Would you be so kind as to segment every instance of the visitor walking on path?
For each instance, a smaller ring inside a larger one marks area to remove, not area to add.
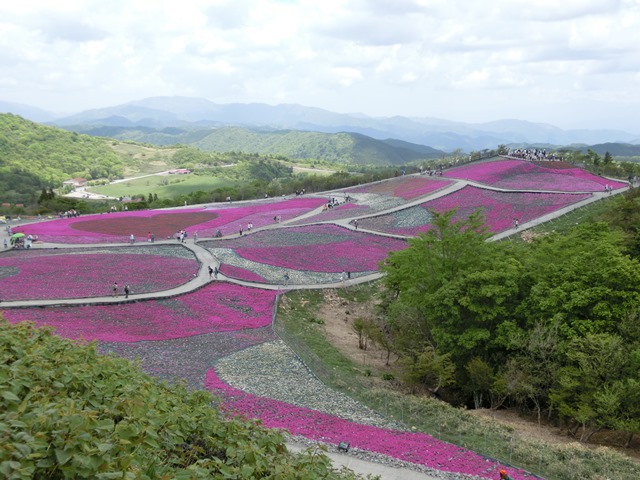
[[[124,288],[125,299],[129,297],[130,289],[129,285],[127,283]]]
[[[131,234],[129,238],[130,243],[133,244],[135,242],[135,238],[134,234]]]
[[[219,268],[216,266],[214,269],[214,278],[216,278],[217,279],[219,271]]]
[[[115,283],[112,286],[112,296],[114,297],[118,297],[118,286],[117,282],[113,282]]]
[[[212,278],[214,271],[212,267],[210,266],[208,266],[209,279],[210,278]]]

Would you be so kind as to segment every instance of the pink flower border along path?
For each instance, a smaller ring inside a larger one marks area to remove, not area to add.
[[[591,197],[591,193],[557,193],[509,192],[487,189],[467,185],[461,189],[438,198],[427,201],[419,205],[380,216],[362,219],[358,222],[361,228],[393,234],[412,236],[430,229],[430,214],[422,210],[434,210],[440,213],[457,208],[457,218],[467,217],[478,209],[482,210],[487,228],[495,234],[512,228],[516,218],[520,225]]]
[[[253,223],[255,228],[273,223],[273,217],[277,215],[287,220],[308,212],[326,203],[326,199],[315,197],[305,197],[270,203],[236,207],[208,207],[195,209],[147,210],[91,215],[46,221],[15,227],[14,231],[37,236],[40,241],[55,243],[125,243],[129,241],[129,237],[132,233],[137,241],[146,241],[149,232],[154,234],[156,240],[171,237],[180,230],[186,229],[191,236],[197,231],[201,237],[213,237],[218,229],[225,235],[237,233],[238,229],[236,222]]]
[[[145,301],[112,305],[103,305],[33,308],[20,308],[0,310],[5,318],[12,323],[32,321],[38,326],[48,325],[54,327],[57,335],[73,339],[96,340],[106,342],[131,342],[175,339],[208,333],[260,328],[271,325],[276,292],[220,282],[216,282],[194,292],[167,299]]]
[[[555,162],[546,162],[550,167],[544,167],[532,162],[521,160],[494,160],[453,168],[445,172],[446,177],[468,180],[494,187],[512,190],[532,190],[570,192],[602,192],[606,184],[614,189],[625,188],[627,184],[611,180],[595,175],[580,168],[552,168]]]
[[[279,401],[246,393],[223,382],[212,367],[206,374],[205,387],[222,398],[222,408],[232,415],[239,415],[260,420],[263,425],[269,428],[283,429],[294,435],[298,435],[316,441],[337,445],[346,439],[350,442],[351,447],[384,455],[437,470],[478,476],[484,478],[494,478],[503,465],[461,447],[435,439],[427,434],[387,429],[357,423],[318,411],[289,404]],[[510,475],[516,480],[530,479],[532,476],[509,467]]]

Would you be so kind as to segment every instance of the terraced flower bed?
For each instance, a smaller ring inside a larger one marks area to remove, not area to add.
[[[389,251],[399,250],[406,247],[405,241],[351,230],[333,225],[313,225],[301,227],[295,227],[257,232],[251,235],[221,241],[203,242],[202,246],[209,248],[229,248],[234,250],[237,255],[251,261],[288,269],[318,272],[359,272],[377,270],[379,262],[387,257]]]
[[[605,184],[615,189],[626,187],[625,183],[613,181],[590,173],[580,168],[549,168],[540,166],[540,162],[535,163],[517,160],[499,160],[488,162],[471,164],[446,171],[446,177],[469,180],[498,188],[517,190],[539,190],[569,192],[599,192],[604,190]]]
[[[53,220],[16,227],[14,231],[38,236],[40,241],[55,243],[103,243],[128,242],[131,234],[139,241],[147,241],[147,234],[152,232],[157,240],[174,236],[177,231],[185,229],[192,235],[197,231],[201,237],[209,236],[213,237],[218,229],[225,235],[238,232],[240,223],[252,222],[257,227],[274,223],[273,217],[277,215],[284,221],[290,219],[314,209],[324,204],[326,199],[314,197],[305,197],[278,202],[237,207],[211,207],[195,209],[173,210],[148,210],[85,216]]]
[[[575,203],[589,198],[592,194],[508,192],[495,191],[471,186],[467,186],[462,189],[445,196],[429,201],[417,206],[372,218],[363,219],[358,222],[361,228],[389,233],[412,236],[429,229],[432,216],[428,210],[434,210],[441,213],[458,207],[457,218],[466,217],[481,208],[485,216],[486,225],[491,232],[497,233],[512,228],[515,218],[522,224]]]
[[[380,195],[384,195],[402,198],[406,200],[411,200],[426,195],[449,185],[452,183],[450,180],[438,179],[422,176],[403,176],[392,179],[352,188],[345,191],[348,193],[371,193]]]
[[[264,327],[271,324],[273,308],[276,292],[251,288],[225,283],[213,283],[195,292],[168,299],[108,305],[11,309],[6,309],[1,312],[9,322],[32,321],[38,326],[49,325],[54,327],[57,334],[66,338],[93,340],[108,342],[136,342],[146,340],[168,340],[215,332],[231,331]]]
[[[49,249],[15,250],[0,255],[0,288],[3,300],[27,300],[108,296],[112,294],[112,284],[117,281],[121,290],[127,282],[134,293],[146,293],[170,289],[190,281],[198,271],[199,265],[191,251],[178,245],[157,245],[140,247],[120,247],[92,249]]]
[[[300,407],[264,397],[255,396],[229,386],[218,378],[214,369],[207,371],[205,383],[206,388],[223,397],[223,407],[228,413],[259,419],[266,427],[284,429],[294,435],[300,435],[310,439],[336,445],[348,439],[351,447],[378,453],[409,462],[441,470],[493,478],[503,466],[496,462],[452,444],[440,441],[426,434],[381,428],[357,423],[318,411]],[[526,478],[522,472],[515,472],[510,468],[510,473],[516,480]]]

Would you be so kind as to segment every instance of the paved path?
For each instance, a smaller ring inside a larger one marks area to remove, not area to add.
[[[442,480],[442,475],[436,476],[421,472],[408,468],[393,467],[370,461],[365,460],[352,456],[347,453],[339,453],[331,451],[332,452],[323,452],[332,460],[334,467],[339,468],[344,466],[357,473],[363,475],[377,475],[382,480]],[[288,443],[287,447],[290,451],[297,452],[303,451],[305,447],[296,444]]]

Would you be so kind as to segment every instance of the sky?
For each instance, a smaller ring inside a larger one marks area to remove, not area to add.
[[[217,103],[301,104],[341,113],[359,113],[376,117],[431,117],[473,123],[512,118],[550,124],[563,128],[616,129],[640,133],[640,0],[127,0],[25,0],[0,2],[0,100],[30,105],[58,113],[75,113],[87,109],[113,106],[153,96],[201,97]]]

